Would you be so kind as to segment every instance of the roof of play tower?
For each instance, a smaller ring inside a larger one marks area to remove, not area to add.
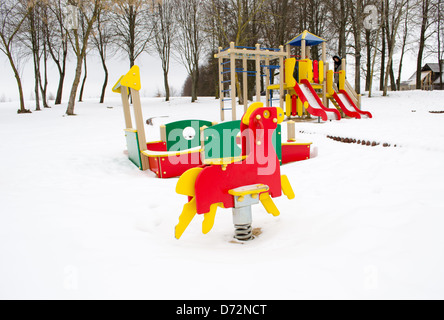
[[[306,46],[315,46],[320,44],[324,42],[326,42],[326,40],[319,37],[313,34],[306,30],[305,31],[285,44],[287,45],[298,46],[300,47],[302,44],[302,40],[306,40]]]

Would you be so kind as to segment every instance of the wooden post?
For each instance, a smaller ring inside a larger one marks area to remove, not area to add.
[[[247,57],[246,53],[247,49],[244,49],[244,53],[242,57],[243,61],[243,92],[244,108],[244,112],[247,112],[248,106],[248,75],[247,71],[248,71]]]
[[[286,44],[287,59],[290,59],[291,57],[291,46],[289,43],[287,46]]]
[[[235,121],[236,119],[236,57],[234,51],[235,50],[235,46],[234,42],[230,42],[230,65],[231,73],[230,71],[231,77],[231,95],[232,115],[232,120]]]
[[[306,58],[306,40],[302,40],[301,43],[301,60],[307,59]]]
[[[280,74],[280,91],[279,89],[280,107],[283,111],[284,109],[284,56],[280,56],[279,58]],[[282,46],[279,47],[280,51],[280,52],[284,52],[284,47]]]
[[[266,77],[265,76],[266,80],[265,86],[266,88],[266,107],[270,107],[270,92],[268,89],[268,88],[270,85],[270,69],[267,67],[265,67]],[[265,59],[265,65],[268,66],[270,65],[270,60],[268,54]]]
[[[218,66],[219,74],[219,89],[220,105],[220,109],[221,121],[223,122],[225,117],[224,116],[224,85],[223,80],[224,82],[223,69],[223,61],[224,59],[220,57],[221,52],[222,48],[220,47],[219,47],[218,51],[219,57],[218,59],[219,63],[219,68]]]
[[[291,120],[287,122],[287,140],[290,141],[296,141],[295,122]]]
[[[324,74],[323,92],[323,102],[325,107],[329,108],[329,100],[327,97],[327,77],[329,69],[329,63],[325,63],[324,66],[325,76]],[[324,44],[323,47],[325,47]]]
[[[128,88],[123,86],[121,86],[121,96],[124,114],[126,129],[130,129],[132,128],[132,124],[130,108],[129,100],[128,95]]]
[[[323,42],[322,45],[322,59],[324,63],[324,65],[327,63],[326,58],[326,42]]]
[[[136,126],[137,132],[138,130],[139,143],[140,151],[146,151],[147,149],[147,142],[145,133],[143,117],[141,104],[140,95],[139,91],[135,90],[131,88],[131,94],[133,101],[134,114]]]
[[[256,102],[260,102],[261,100],[261,65],[260,48],[260,44],[256,44],[256,52],[255,56],[256,68]]]

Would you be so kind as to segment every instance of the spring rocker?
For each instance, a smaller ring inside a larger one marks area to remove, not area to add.
[[[281,215],[271,198],[281,197],[283,192],[290,200],[295,197],[293,190],[287,177],[281,176],[279,160],[272,142],[274,133],[277,127],[284,119],[285,115],[281,108],[271,107],[264,107],[261,102],[252,104],[242,118],[240,127],[242,151],[238,157],[214,157],[204,160],[205,165],[188,170],[180,178],[176,187],[177,193],[188,197],[188,202],[184,206],[175,230],[175,237],[179,240],[197,213],[204,216],[202,231],[205,235],[212,230],[214,225],[217,208],[233,208],[233,222],[235,226],[235,238],[241,241],[252,240],[252,215],[251,206],[260,202],[265,207],[266,211],[274,216]],[[234,135],[230,139],[237,139]],[[204,151],[204,156],[208,153]]]

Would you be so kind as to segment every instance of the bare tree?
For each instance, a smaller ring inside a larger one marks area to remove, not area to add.
[[[49,11],[44,24],[47,47],[49,54],[56,65],[59,75],[58,87],[54,105],[60,105],[62,102],[64,84],[66,72],[66,65],[68,54],[68,33],[64,27],[65,23],[64,10],[62,3],[62,0],[48,0],[48,7]]]
[[[363,5],[362,0],[351,0],[350,6],[351,10],[351,24],[353,32],[354,42],[355,69],[355,91],[359,94],[361,91],[361,74],[362,42],[362,35],[364,15],[363,12]]]
[[[384,84],[383,95],[386,96],[388,88],[388,78],[391,73],[393,73],[392,64],[396,41],[396,37],[401,20],[405,9],[407,5],[408,0],[386,0],[386,8],[387,12],[385,22],[386,26],[388,50],[389,50],[388,59],[385,75]],[[391,86],[393,90],[396,90],[395,86],[394,79],[393,80]]]
[[[153,2],[145,0],[113,0],[113,8],[112,6],[114,31],[116,36],[115,41],[117,47],[128,55],[130,67],[133,67],[137,58],[145,51],[152,37],[152,28],[150,24],[150,18],[152,14],[153,7]]]
[[[107,65],[107,60],[109,52],[109,48],[111,47],[114,40],[114,34],[111,26],[112,24],[111,16],[109,11],[102,10],[99,14],[97,18],[97,25],[96,32],[93,33],[92,41],[94,46],[97,50],[99,54],[104,72],[105,76],[100,99],[100,103],[104,103],[105,96],[109,78],[109,73]]]
[[[409,34],[409,23],[411,12],[411,3],[412,1],[407,0],[406,3],[405,14],[403,24],[403,28],[401,38],[401,52],[399,64],[398,69],[397,86],[397,90],[401,90],[401,77],[402,73],[403,61],[405,54],[407,50],[407,41]]]
[[[78,3],[74,0],[69,0],[70,5],[78,5],[78,9],[80,13],[84,18],[83,20],[85,24],[85,31],[83,34],[79,33],[77,29],[72,30],[72,32],[68,33],[70,41],[77,59],[76,64],[76,68],[74,80],[72,86],[67,109],[66,112],[67,115],[74,115],[75,102],[77,91],[79,86],[83,63],[88,47],[89,36],[90,36],[97,18],[100,12],[106,4],[106,0],[83,0]]]
[[[199,78],[199,64],[203,48],[204,40],[202,33],[202,24],[203,20],[202,11],[203,5],[200,0],[189,0],[185,1],[181,0],[175,0],[174,5],[176,9],[176,17],[178,25],[178,37],[175,43],[176,55],[177,60],[181,62],[185,67],[192,80],[192,94],[191,101],[194,102],[197,100],[197,90]]]
[[[19,47],[19,43],[16,42],[17,36],[29,14],[32,6],[28,7],[28,2],[9,0],[2,0],[0,3],[0,51],[7,57],[15,76],[19,92],[20,106],[18,113],[30,113],[30,111],[25,109],[24,97],[22,83],[19,70],[19,62],[21,58],[21,51]]]
[[[417,59],[416,82],[416,89],[422,89],[421,81],[421,77],[422,63],[423,59],[426,40],[427,36],[426,34],[428,29],[430,25],[429,10],[430,10],[431,0],[423,0],[420,8],[421,26],[418,54]]]
[[[164,80],[165,96],[165,101],[170,101],[170,88],[168,78],[172,45],[175,40],[175,36],[176,28],[174,10],[174,2],[171,0],[163,0],[162,2],[158,2],[155,6],[155,12],[153,21],[154,41],[154,48],[161,60]]]
[[[41,111],[40,102],[40,91],[42,100],[41,98],[44,107],[48,109],[47,97],[46,93],[48,84],[47,77],[47,46],[45,22],[47,14],[47,7],[45,1],[34,1],[29,3],[30,7],[28,17],[24,24],[24,29],[21,35],[22,40],[29,49],[30,54],[31,54],[34,66],[34,80],[35,84],[34,88],[36,111]],[[44,78],[42,78],[41,69],[42,57],[43,59],[43,66]]]
[[[437,56],[437,60],[439,67],[439,72],[440,76],[439,80],[439,84],[441,91],[443,88],[443,79],[442,75],[443,71],[443,65],[444,61],[443,60],[444,56],[443,39],[444,32],[443,27],[444,26],[443,21],[444,17],[443,13],[444,7],[444,0],[433,0],[433,11],[436,36],[437,44],[437,48],[433,50]]]

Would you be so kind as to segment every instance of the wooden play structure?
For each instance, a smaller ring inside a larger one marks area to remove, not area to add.
[[[129,158],[141,171],[150,170],[156,174],[158,178],[171,178],[178,177],[191,168],[218,163],[232,162],[240,159],[242,150],[241,141],[241,121],[228,121],[220,124],[204,120],[183,120],[165,124],[160,126],[160,141],[146,142],[146,137],[141,104],[139,92],[141,88],[139,67],[135,66],[126,75],[121,77],[113,88],[113,92],[121,94],[125,123],[125,135]],[[295,129],[294,122],[287,122],[288,141],[282,142],[282,128],[280,123],[273,134],[273,145],[281,165],[297,161],[307,160],[311,157],[312,143],[295,139]],[[134,129],[129,94],[130,91],[132,97],[135,128]]]
[[[219,63],[219,72],[220,104],[221,120],[225,121],[225,110],[232,110],[232,120],[236,120],[236,97],[242,96],[244,101],[248,101],[248,77],[255,77],[256,85],[256,102],[261,102],[261,78],[265,76],[266,100],[266,106],[273,106],[273,101],[279,101],[279,105],[283,110],[285,104],[285,113],[288,118],[295,117],[311,116],[318,117],[324,121],[333,120],[339,120],[344,117],[360,118],[365,117],[371,118],[371,114],[367,112],[361,112],[361,97],[353,89],[346,79],[346,60],[342,61],[342,69],[339,73],[339,84],[334,83],[334,72],[329,69],[329,65],[326,61],[326,40],[305,31],[278,49],[268,48],[262,48],[259,43],[254,47],[240,47],[231,42],[230,47],[224,49],[220,48],[215,56]],[[322,45],[321,61],[311,60],[311,48],[318,45]],[[248,70],[248,60],[255,60],[255,70]],[[292,47],[300,47],[300,56],[292,55]],[[235,84],[237,78],[242,84],[242,93]],[[278,83],[272,84],[275,74],[279,75]],[[232,106],[226,107],[225,101],[230,101]],[[248,104],[244,102],[244,110],[248,108]],[[274,99],[275,91],[279,97]],[[333,107],[328,106],[332,101]]]
[[[121,94],[125,123],[126,127],[125,132],[129,158],[141,171],[150,170],[156,174],[159,178],[170,178],[179,176],[189,169],[197,166],[202,165],[200,154],[201,150],[200,129],[204,127],[211,127],[214,123],[203,120],[189,120],[179,121],[167,124],[160,127],[160,131],[161,141],[147,142],[146,137],[139,91],[141,90],[140,74],[140,70],[138,66],[134,66],[125,76],[122,76],[113,88],[113,92]],[[136,128],[133,127],[130,102],[128,93],[131,93]]]
[[[235,226],[235,238],[241,241],[252,240],[252,215],[251,206],[261,202],[268,213],[276,217],[280,214],[272,199],[282,196],[283,192],[290,200],[295,197],[293,190],[287,177],[281,176],[279,160],[273,146],[273,137],[278,125],[285,119],[284,111],[277,107],[263,107],[262,103],[258,102],[251,105],[241,120],[240,129],[242,139],[241,143],[242,147],[238,157],[234,158],[230,161],[222,161],[211,158],[207,166],[191,169],[183,174],[177,182],[176,193],[189,197],[184,207],[175,230],[175,237],[179,240],[197,213],[204,216],[202,228],[203,233],[207,234],[214,226],[216,212],[218,207],[233,209],[233,222]],[[235,141],[237,136],[233,134],[230,141]]]

